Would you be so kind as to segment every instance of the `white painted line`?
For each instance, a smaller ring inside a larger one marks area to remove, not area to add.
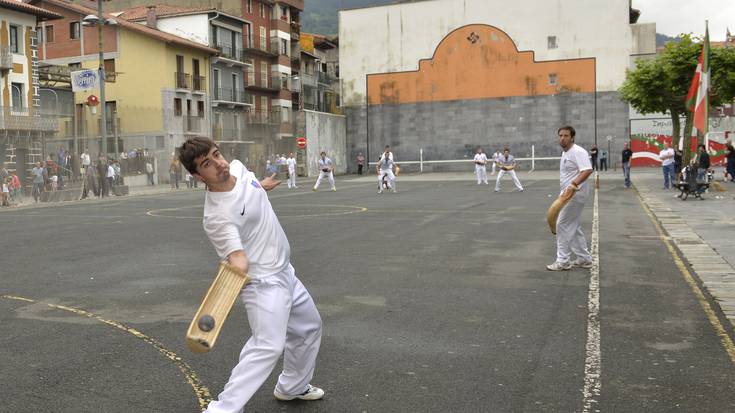
[[[592,264],[588,295],[587,339],[586,346],[585,372],[583,394],[583,413],[588,413],[599,410],[593,410],[593,406],[598,404],[598,398],[601,392],[601,357],[600,334],[599,305],[600,301],[599,280],[599,223],[598,192],[596,188],[594,196],[591,247]]]

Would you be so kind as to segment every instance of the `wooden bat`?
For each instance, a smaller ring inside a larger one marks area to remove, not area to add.
[[[214,345],[221,329],[237,297],[242,289],[250,280],[249,276],[227,262],[220,262],[218,273],[205,296],[187,331],[186,338],[186,344],[193,353],[207,353]]]
[[[552,234],[556,235],[556,225],[559,215],[561,211],[564,207],[572,198],[576,192],[578,188],[571,184],[550,206],[547,211],[546,216],[547,222]]]

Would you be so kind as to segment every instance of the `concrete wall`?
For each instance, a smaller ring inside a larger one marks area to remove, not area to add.
[[[345,116],[312,111],[303,111],[305,116],[307,145],[306,152],[306,169],[305,173],[310,177],[314,177],[318,175],[317,161],[321,151],[325,151],[334,164],[336,174],[343,174],[347,172],[348,165],[346,133],[346,121]]]
[[[560,156],[556,133],[558,127],[568,124],[574,126],[577,132],[576,142],[586,148],[595,143],[595,93],[567,93],[554,95],[393,105],[370,105],[369,120],[364,106],[347,108],[347,159],[352,160],[360,151],[374,163],[385,145],[391,145],[398,163],[419,160],[419,148],[423,149],[423,160],[442,160],[471,159],[477,146],[482,146],[489,154],[508,145],[515,157],[531,157],[531,145],[535,145],[535,156]],[[597,145],[607,147],[607,136],[611,136],[610,152],[613,160],[629,137],[628,105],[620,101],[616,92],[597,93]],[[461,164],[442,164],[435,166],[425,165],[424,171],[452,171],[467,170],[469,166]],[[536,163],[536,169],[558,168],[558,160]],[[402,166],[402,171],[416,171],[418,166]],[[348,172],[355,172],[356,166],[350,160]],[[520,164],[519,170],[530,169],[530,164]]]

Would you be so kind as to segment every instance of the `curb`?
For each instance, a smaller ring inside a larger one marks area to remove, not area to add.
[[[713,248],[692,229],[683,218],[669,208],[649,190],[635,186],[636,191],[684,258],[701,282],[704,288],[719,306],[731,325],[735,327],[735,269]]]

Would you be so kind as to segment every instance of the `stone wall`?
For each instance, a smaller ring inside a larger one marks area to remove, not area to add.
[[[344,108],[347,119],[347,156],[350,160],[348,172],[355,172],[354,158],[360,151],[374,163],[385,145],[390,144],[398,161],[419,161],[419,150],[423,149],[423,160],[450,160],[472,158],[477,146],[482,146],[488,154],[507,146],[516,157],[531,157],[531,146],[535,145],[535,157],[560,155],[556,133],[559,126],[570,124],[577,130],[577,143],[588,149],[595,141],[595,93],[565,93],[548,96],[516,97],[392,105],[371,105],[369,115],[364,106]],[[607,135],[612,137],[610,148],[612,163],[617,162],[618,155],[629,135],[629,106],[620,100],[616,92],[597,93],[597,146],[607,148]],[[469,166],[462,164],[444,164],[433,167],[426,165],[423,170],[466,170]],[[558,168],[558,162],[537,162],[536,169]],[[521,169],[530,169],[530,165],[519,165]],[[402,170],[411,171],[418,168],[412,166]]]

